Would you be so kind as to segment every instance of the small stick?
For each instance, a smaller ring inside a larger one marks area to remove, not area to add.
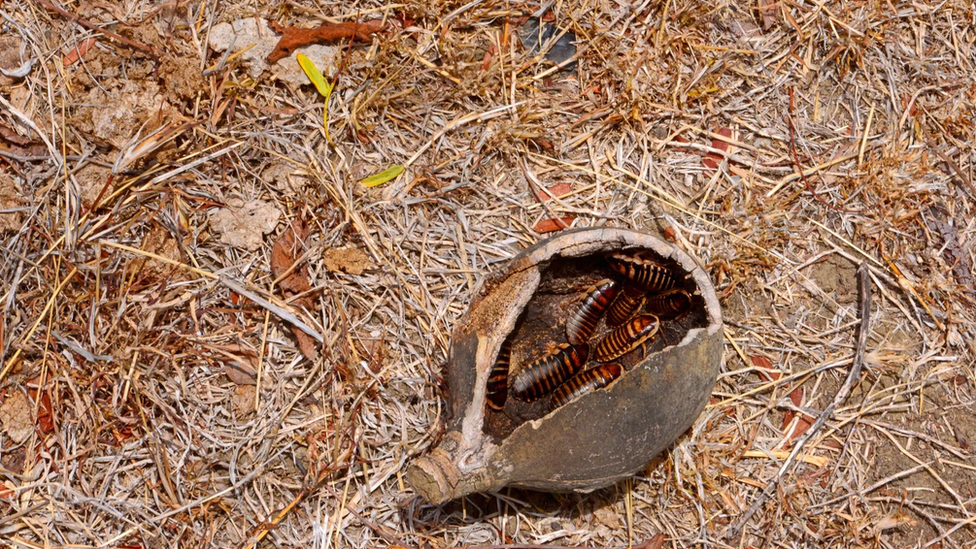
[[[835,409],[846,401],[860,377],[868,335],[870,331],[870,281],[867,263],[863,261],[857,269],[858,276],[860,325],[851,369],[844,383],[836,393],[831,403],[817,418],[813,424],[797,442],[777,474],[766,486],[754,503],[740,519],[729,528],[727,537],[730,541],[739,539],[746,524],[773,494],[782,478],[791,467],[804,446],[823,426],[832,415]]]
[[[57,6],[44,0],[37,0],[40,4],[82,26],[101,33],[110,38],[135,48],[152,54],[158,56],[158,52],[155,48],[126,38],[113,32],[98,26],[88,21],[68,12]]]
[[[790,132],[790,149],[800,177],[807,191],[809,191],[817,201],[836,211],[848,213],[864,213],[861,211],[842,208],[832,205],[821,197],[812,186],[806,177],[803,167],[800,161],[795,142],[796,134],[795,126],[793,121],[794,99],[793,87],[789,91],[790,99],[790,112],[787,117],[787,120]],[[861,155],[863,155],[863,144],[861,150]]]

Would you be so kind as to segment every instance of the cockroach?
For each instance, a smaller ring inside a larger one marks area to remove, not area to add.
[[[670,289],[675,285],[677,278],[671,269],[657,260],[639,255],[622,253],[617,252],[609,256],[608,261],[612,269],[642,287],[649,292],[658,292]]]
[[[589,351],[589,344],[570,345],[563,343],[558,346],[556,351],[531,363],[514,378],[513,385],[513,393],[516,397],[528,401],[536,400],[549,393],[579,371],[586,362]]]
[[[511,354],[511,340],[506,340],[502,345],[498,355],[490,373],[487,385],[487,404],[489,408],[500,412],[504,407],[507,399],[508,377]]]
[[[631,351],[646,341],[653,338],[660,328],[660,321],[657,316],[650,314],[643,314],[636,317],[609,333],[596,347],[594,352],[595,358],[598,362],[607,362],[618,358]]]
[[[597,283],[582,301],[578,308],[569,318],[566,323],[566,330],[568,341],[573,345],[584,343],[592,336],[601,317],[613,301],[617,294],[620,286],[615,280],[605,279]]]
[[[691,308],[692,302],[692,296],[684,289],[677,288],[649,297],[646,304],[647,311],[663,319],[675,318],[683,315]]]
[[[624,285],[623,289],[619,294],[609,309],[607,315],[607,325],[611,327],[619,326],[624,323],[636,314],[644,304],[646,292],[635,285]]]
[[[622,369],[618,363],[609,363],[581,372],[556,389],[552,396],[553,408],[557,408],[586,393],[605,387],[621,375]]]

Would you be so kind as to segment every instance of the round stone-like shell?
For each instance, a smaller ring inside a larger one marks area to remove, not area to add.
[[[692,257],[660,238],[632,230],[612,228],[591,228],[564,231],[521,252],[503,269],[486,278],[453,336],[446,372],[451,416],[443,442],[427,455],[414,460],[405,474],[410,485],[428,500],[437,503],[480,491],[496,491],[508,485],[548,491],[591,490],[607,486],[637,473],[693,424],[710,397],[722,361],[722,318],[719,303],[706,272]],[[542,417],[520,425],[501,441],[492,441],[483,431],[487,379],[499,349],[537,288],[543,271],[555,257],[579,257],[634,249],[649,250],[661,258],[673,260],[692,280],[705,305],[705,327],[691,329],[680,341],[646,357],[603,390],[589,392]]]

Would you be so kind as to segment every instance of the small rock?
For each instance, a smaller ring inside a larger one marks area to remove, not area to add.
[[[210,222],[214,229],[221,234],[220,242],[249,251],[257,251],[263,244],[263,236],[273,231],[282,214],[273,204],[259,200],[253,200],[247,203],[237,199],[228,200],[228,206],[210,215]]]
[[[32,432],[34,427],[30,414],[31,406],[30,402],[22,392],[15,391],[10,393],[0,407],[0,423],[11,439],[15,444],[19,444],[26,440]]]
[[[370,256],[358,248],[352,247],[346,247],[342,248],[331,248],[326,250],[323,254],[323,259],[326,269],[332,272],[342,272],[358,276],[362,274],[372,263]]]
[[[255,403],[256,387],[249,385],[238,385],[235,389],[232,399],[232,410],[237,417],[245,416],[255,411]]]

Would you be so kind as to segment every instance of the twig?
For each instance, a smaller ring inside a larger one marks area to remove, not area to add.
[[[324,339],[323,335],[300,320],[297,316],[278,306],[245,287],[243,284],[231,278],[222,275],[219,280],[223,285],[237,293],[251,300],[266,309],[272,312],[280,318],[290,323],[316,340],[319,344],[324,344]]]
[[[976,187],[957,164],[947,155],[937,148],[934,143],[929,142],[929,145],[932,149],[948,166],[969,191],[974,199],[976,199]]]
[[[159,54],[156,48],[128,39],[111,31],[105,29],[88,21],[68,12],[57,6],[44,0],[37,0],[40,4],[82,26],[101,33],[110,38],[145,52],[158,56]]]
[[[739,540],[745,525],[773,494],[782,478],[791,467],[804,446],[823,426],[832,415],[835,409],[846,401],[860,377],[868,335],[870,331],[870,281],[866,262],[862,262],[857,270],[858,276],[860,325],[851,369],[844,383],[836,393],[830,405],[821,413],[813,424],[796,443],[792,451],[776,475],[766,486],[754,503],[740,519],[730,527],[727,536],[729,540]]]
[[[828,202],[819,195],[807,179],[797,151],[795,141],[796,131],[793,119],[794,101],[793,88],[790,88],[790,102],[789,113],[786,117],[790,133],[790,140],[789,142],[792,155],[801,180],[805,186],[806,190],[810,192],[817,201],[834,210],[847,213],[862,213],[861,211],[842,208],[833,205]],[[863,155],[863,146],[860,154]]]

